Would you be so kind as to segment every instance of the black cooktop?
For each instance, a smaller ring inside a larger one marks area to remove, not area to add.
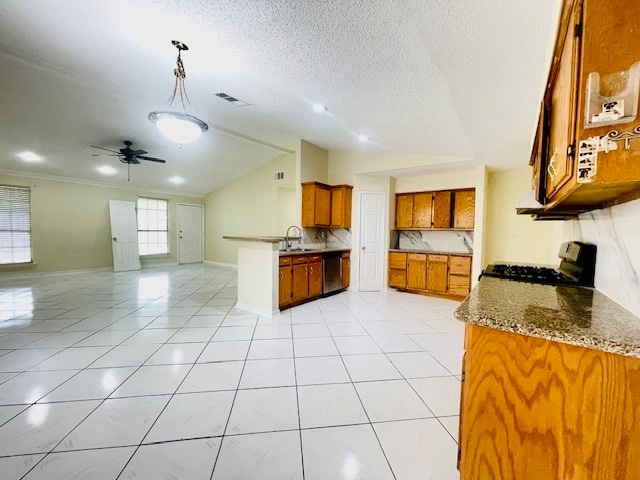
[[[552,285],[579,285],[578,280],[562,273],[556,269],[545,267],[526,266],[502,264],[494,264],[489,266],[483,271],[482,276],[494,277],[519,281]]]

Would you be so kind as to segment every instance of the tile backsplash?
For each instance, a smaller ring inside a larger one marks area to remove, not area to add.
[[[595,281],[596,288],[636,315],[640,317],[640,230],[637,225],[640,217],[640,200],[635,200],[627,203],[604,209],[588,212],[580,215],[578,219],[565,222],[564,234],[565,240],[576,240],[597,245],[597,251]]]
[[[394,241],[396,236],[392,235],[392,239],[391,248],[397,248],[405,250],[424,250],[437,252],[458,253],[473,253],[473,231],[399,231],[397,237],[397,243]]]
[[[303,228],[302,243],[306,245],[311,244],[319,245],[319,248],[344,248],[351,249],[351,234],[350,230],[344,229],[309,228],[308,228]]]

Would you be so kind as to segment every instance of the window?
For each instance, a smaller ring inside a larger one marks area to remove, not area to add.
[[[30,209],[30,187],[0,186],[0,264],[11,264],[28,263],[32,261],[31,252]]]
[[[139,197],[137,207],[139,255],[150,255],[169,254],[168,231],[168,200]]]

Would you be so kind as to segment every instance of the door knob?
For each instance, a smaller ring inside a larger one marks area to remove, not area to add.
[[[364,251],[365,250],[365,246],[362,246],[362,250]]]
[[[179,236],[180,239],[184,238],[182,237],[184,236]]]
[[[117,241],[116,237],[113,237],[113,240],[114,242]]]

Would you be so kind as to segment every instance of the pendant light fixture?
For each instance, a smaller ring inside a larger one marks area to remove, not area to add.
[[[193,115],[187,114],[187,106],[192,108],[186,92],[185,83],[186,73],[181,58],[181,51],[188,51],[188,45],[174,39],[171,43],[178,49],[177,65],[174,70],[175,80],[173,92],[168,102],[167,110],[160,110],[151,112],[148,117],[167,138],[180,145],[190,143],[198,139],[200,135],[208,130],[208,126],[205,122]],[[181,111],[170,110],[176,97]]]

